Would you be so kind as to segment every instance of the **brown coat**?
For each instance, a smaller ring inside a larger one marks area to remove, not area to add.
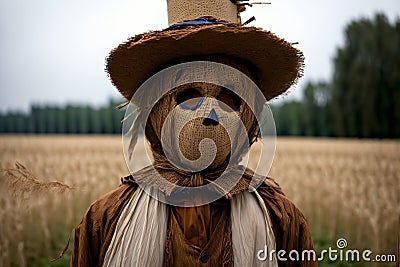
[[[125,206],[137,187],[135,183],[121,184],[121,186],[100,198],[91,205],[80,223],[75,229],[75,233],[73,253],[70,266],[102,266],[105,254],[111,241],[119,217]],[[312,241],[306,219],[296,206],[285,196],[278,185],[272,179],[268,178],[265,181],[257,190],[263,199],[269,212],[276,241],[276,251],[283,250],[288,252],[292,250],[296,250],[300,252],[307,249],[313,249]],[[303,262],[281,261],[277,260],[280,267],[300,266],[305,267],[317,266],[317,262]],[[171,241],[169,235],[167,235],[167,250],[168,245]],[[231,248],[221,248],[225,251],[231,251]],[[225,243],[230,246],[230,242]],[[228,253],[231,257],[233,253]],[[228,261],[233,263],[233,259]],[[227,262],[225,258],[223,262]]]

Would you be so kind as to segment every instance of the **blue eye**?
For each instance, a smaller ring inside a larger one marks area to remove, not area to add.
[[[188,110],[194,110],[196,109],[202,104],[203,100],[202,94],[197,90],[193,88],[189,88],[187,89],[182,91],[177,94],[177,105],[178,103],[181,108]]]
[[[203,102],[204,98],[202,97],[200,98],[195,98],[187,100],[183,103],[179,104],[180,107],[186,110],[196,110]]]

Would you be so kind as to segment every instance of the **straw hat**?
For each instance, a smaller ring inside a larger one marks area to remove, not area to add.
[[[254,70],[258,85],[268,101],[269,100],[283,93],[302,76],[304,58],[302,53],[286,41],[269,32],[260,28],[244,26],[241,23],[239,12],[243,10],[244,1],[226,0],[167,0],[169,28],[159,31],[152,31],[134,36],[111,51],[106,64],[106,69],[112,82],[123,96],[129,100],[144,81],[160,70],[178,61],[183,62],[187,58],[195,56],[222,55],[240,59],[240,61],[250,65]]]

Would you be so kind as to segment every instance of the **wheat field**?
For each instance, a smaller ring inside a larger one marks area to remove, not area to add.
[[[0,166],[2,170],[0,178],[0,266],[67,266],[71,253],[72,243],[61,260],[50,264],[49,259],[56,258],[65,245],[72,230],[79,222],[90,203],[103,194],[119,185],[120,177],[129,174],[124,162],[120,136],[10,136],[2,135],[0,139]],[[400,141],[293,138],[278,138],[274,163],[269,175],[279,183],[288,197],[302,210],[309,222],[314,240],[317,248],[327,244],[335,247],[337,238],[345,238],[348,243],[348,248],[369,249],[376,253],[395,254],[397,250],[397,240],[400,229]],[[10,172],[20,176],[19,182],[10,185],[6,170],[14,167],[16,161],[24,165],[39,180],[43,182],[58,181],[70,187],[62,187],[49,183],[43,188],[34,180],[22,177],[24,172]],[[392,264],[378,264],[378,266],[395,266]],[[24,190],[17,191],[10,190],[19,187]],[[361,266],[373,266],[364,262]]]

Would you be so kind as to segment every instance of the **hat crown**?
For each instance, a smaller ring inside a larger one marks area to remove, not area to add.
[[[233,23],[240,23],[240,17],[238,11],[237,5],[230,0],[167,0],[168,20],[169,25],[171,25],[188,20],[192,20],[196,19],[200,17],[209,16],[213,17],[219,20],[227,21]]]

